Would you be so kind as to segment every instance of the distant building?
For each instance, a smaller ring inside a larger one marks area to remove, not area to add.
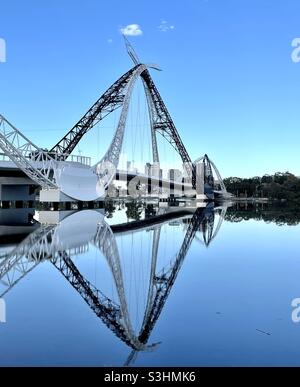
[[[161,168],[159,163],[155,163],[151,164],[152,163],[146,163],[145,166],[145,175],[153,177],[156,177],[162,179],[162,176],[163,172]]]
[[[168,172],[168,178],[170,181],[174,181],[179,182],[182,180],[182,172],[178,169],[170,169]]]

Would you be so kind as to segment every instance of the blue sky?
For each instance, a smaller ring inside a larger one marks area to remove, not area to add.
[[[6,40],[7,54],[6,63],[0,63],[0,112],[42,147],[50,147],[76,122],[89,107],[132,64],[125,52],[119,29],[130,24],[138,24],[143,34],[130,38],[143,62],[157,62],[164,71],[160,73],[153,72],[154,78],[193,160],[207,152],[218,166],[223,176],[251,176],[288,170],[300,176],[299,149],[300,138],[299,123],[300,99],[300,64],[292,61],[292,40],[300,36],[300,0],[229,0],[141,1],[131,0],[124,2],[118,0],[102,1],[98,0],[41,2],[37,0],[2,0],[0,7],[0,37]]]

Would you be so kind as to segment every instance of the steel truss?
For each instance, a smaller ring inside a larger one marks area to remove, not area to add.
[[[51,149],[50,153],[61,153],[67,155],[71,153],[84,135],[102,119],[107,115],[121,106],[123,107],[118,127],[115,134],[108,151],[101,161],[110,161],[115,167],[121,151],[124,134],[124,129],[127,117],[129,105],[133,87],[137,77],[140,76],[143,82],[148,106],[151,129],[151,133],[153,161],[159,163],[159,156],[156,137],[156,132],[160,133],[172,146],[179,154],[187,173],[194,186],[196,182],[196,173],[195,168],[187,151],[181,139],[173,121],[161,96],[152,79],[146,65],[140,64],[135,60],[136,65],[113,85],[93,106],[75,126]],[[111,95],[112,91],[117,100],[117,104],[106,97]],[[106,114],[102,115],[103,105],[109,110],[105,110]],[[62,159],[67,159],[63,155]],[[126,88],[130,89],[125,92]]]
[[[127,87],[135,72],[141,65],[137,65],[126,73],[115,82],[94,104],[86,113],[64,137],[50,150],[50,154],[60,154],[62,160],[66,160],[75,148],[84,135],[104,118],[114,111],[121,107],[124,103],[125,93]]]
[[[98,183],[106,189],[111,181],[118,165],[123,143],[125,129],[132,92],[136,81],[140,77],[143,83],[148,106],[151,129],[151,136],[153,161],[159,164],[159,155],[158,151],[156,133],[160,133],[179,154],[192,187],[196,190],[196,163],[192,162],[165,104],[150,74],[148,67],[159,69],[153,65],[147,65],[141,64],[133,48],[125,38],[127,50],[135,66],[116,81],[96,102],[66,135],[48,152],[36,146],[2,116],[0,116],[0,147],[20,169],[24,171],[27,175],[44,189],[59,188],[56,182],[64,165],[59,162],[65,162],[85,134],[110,113],[122,107],[120,118],[111,143],[105,155],[93,168],[99,179]],[[204,181],[209,186],[214,187],[213,169],[218,177],[219,188],[217,191],[221,194],[228,195],[225,186],[218,170],[213,162],[205,155],[201,160],[205,165]]]
[[[179,154],[184,165],[184,167],[189,177],[192,181],[193,187],[197,186],[196,185],[196,173],[195,168],[187,151],[181,139],[173,121],[161,96],[153,81],[153,80],[148,70],[145,70],[141,75],[142,78],[146,86],[149,103],[150,115],[152,124],[154,131],[160,133],[172,146]]]
[[[107,174],[107,167],[103,166],[105,174],[99,167],[109,163],[117,168],[122,147],[125,129],[132,92],[137,79],[141,77],[145,91],[148,105],[151,128],[152,150],[154,162],[159,163],[159,158],[156,137],[158,131],[172,146],[179,153],[188,176],[194,188],[196,183],[196,172],[195,167],[181,139],[173,121],[151,77],[146,65],[142,64],[137,64],[109,88],[81,119],[48,153],[35,145],[3,117],[0,115],[0,147],[29,177],[44,188],[59,188],[56,182],[56,176],[59,172],[61,166],[59,162],[65,161],[85,134],[106,116],[122,106],[122,112],[112,141],[109,148],[103,158],[94,167],[100,179]],[[112,176],[106,176],[103,183],[105,187],[109,184]]]
[[[37,146],[26,137],[15,127],[0,114],[0,147],[19,168],[24,171],[27,176],[28,176],[43,188],[57,188],[54,171],[57,171],[57,158],[50,157],[48,153]]]
[[[0,263],[0,283],[5,286],[6,290],[0,295],[2,297],[11,289],[26,275],[44,259],[49,255],[49,241],[47,237],[50,231],[53,230],[54,226],[46,226],[37,229],[27,237],[14,249],[8,254],[1,258]]]

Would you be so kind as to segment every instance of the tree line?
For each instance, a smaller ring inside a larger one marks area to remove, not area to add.
[[[232,177],[224,179],[224,183],[228,192],[233,194],[238,197],[268,198],[278,200],[286,200],[300,202],[300,178],[288,172],[282,173],[278,172],[273,175],[265,175],[261,177],[244,178]]]
[[[237,223],[243,221],[247,220],[254,219],[258,221],[263,221],[269,223],[274,223],[280,226],[283,225],[296,225],[300,224],[300,203],[295,203],[286,201],[285,203],[279,202],[276,204],[273,203],[261,204],[250,203],[241,207],[241,206],[237,204],[234,206],[228,208],[226,213],[225,218],[228,221]]]

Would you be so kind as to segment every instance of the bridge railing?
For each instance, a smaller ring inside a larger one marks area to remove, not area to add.
[[[84,156],[80,155],[68,155],[68,161],[82,164],[87,166],[91,166],[91,157]],[[1,152],[0,153],[0,161],[11,161],[10,159],[5,153]],[[54,159],[59,161],[62,155],[60,154],[61,155],[57,155],[57,157],[54,157]],[[32,156],[28,156],[27,158],[32,160]]]
[[[91,166],[91,157],[84,156],[80,155],[73,155],[65,154],[61,153],[51,152],[46,149],[42,149],[39,151],[34,152],[27,157],[28,158],[32,160],[36,160],[36,161],[41,159],[41,157],[45,159],[46,160],[52,159],[56,161],[66,161],[78,163],[83,164],[89,166]]]
[[[68,161],[79,163],[89,166],[91,166],[91,157],[84,156],[78,155],[71,155],[68,157]]]

